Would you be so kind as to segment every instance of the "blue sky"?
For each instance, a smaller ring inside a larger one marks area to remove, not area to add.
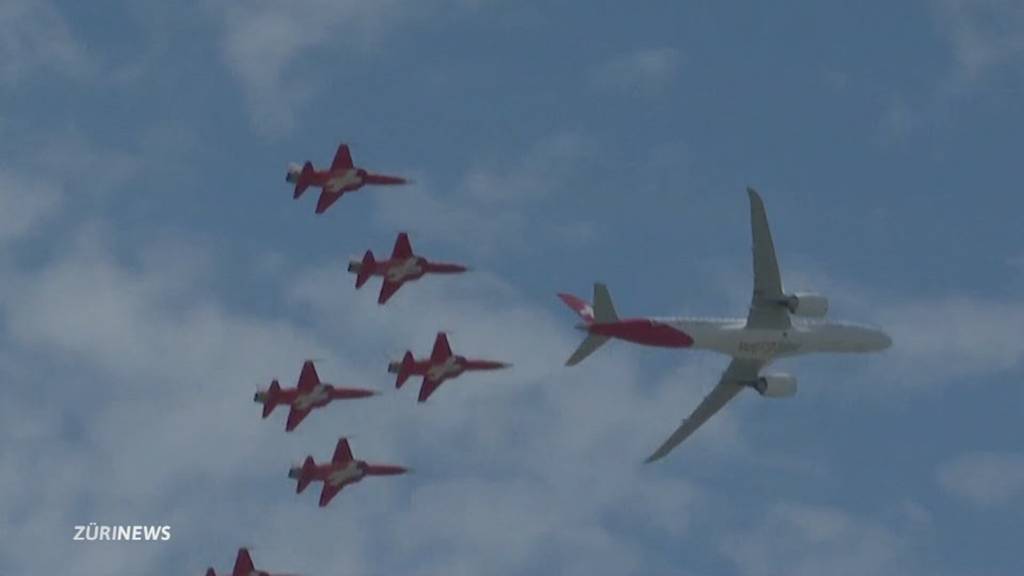
[[[1024,8],[1011,0],[942,0],[899,3],[802,2],[783,9],[754,2],[723,3],[436,0],[253,2],[234,0],[187,4],[5,0],[0,6],[0,368],[6,388],[0,427],[0,574],[176,574],[229,569],[237,546],[249,545],[260,568],[316,575],[439,574],[1016,574],[1024,568],[1016,537],[1024,527],[1024,378],[1024,236],[1020,224],[1020,153],[1024,114]],[[574,369],[561,367],[579,337],[554,292],[588,294],[593,280],[608,282],[620,313],[744,315],[751,288],[747,184],[765,197],[786,285],[828,294],[833,317],[881,324],[894,336],[894,347],[878,356],[800,358],[778,364],[799,378],[800,394],[786,402],[743,396],[664,463],[639,464],[715,383],[727,358],[611,344]],[[384,360],[406,350],[425,354],[437,329],[449,330],[456,351],[515,362],[515,371],[448,382],[425,406],[391,387]],[[344,263],[367,248],[386,254],[398,230],[409,230],[417,252],[473,266],[473,274],[409,285],[385,309],[375,305],[375,284],[356,293]],[[321,410],[286,437],[280,417],[262,421],[250,395],[274,377],[292,381],[306,357],[321,357],[324,380],[385,391],[382,397]],[[283,175],[288,161],[329,162],[338,141],[350,142],[357,165],[414,178],[412,187],[357,192],[316,218],[311,198],[293,201]],[[362,482],[319,511],[313,495],[295,496],[286,469],[309,453],[324,459],[344,433],[358,457],[413,466],[415,477]],[[170,543],[72,543],[74,524],[171,524]]]

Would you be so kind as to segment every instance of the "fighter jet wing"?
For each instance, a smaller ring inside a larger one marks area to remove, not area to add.
[[[441,384],[444,380],[431,380],[428,376],[424,376],[418,398],[418,402],[425,402]]]
[[[431,362],[436,362],[443,361],[452,356],[452,353],[445,333],[441,332],[437,334],[437,335],[433,349],[430,358]]]
[[[739,359],[734,359],[722,375],[718,384],[703,400],[689,417],[685,419],[666,441],[645,461],[649,463],[663,458],[677,446],[686,439],[717,412],[745,387],[744,383],[756,379],[763,362],[755,360]]]
[[[343,485],[333,485],[328,482],[324,482],[319,501],[319,507],[326,507],[330,502],[342,489]]]
[[[292,407],[289,412],[286,424],[286,431],[293,431],[309,414],[311,410],[302,410]]]
[[[406,259],[412,256],[413,254],[410,241],[407,233],[403,232],[398,235],[392,253],[392,259]]]
[[[750,201],[753,248],[754,289],[747,324],[750,328],[781,330],[789,329],[791,325],[788,309],[784,305],[785,297],[775,251],[763,202],[758,193],[752,188],[747,188]]]
[[[308,392],[317,386],[320,382],[314,363],[309,360],[304,362],[298,381],[297,387],[300,392]]]
[[[347,438],[340,438],[336,446],[336,449],[332,458],[332,463],[339,464],[349,462],[354,459]]]
[[[378,304],[384,304],[397,292],[404,282],[395,282],[385,279],[382,285],[378,300]]]
[[[249,552],[246,548],[240,548],[237,555],[235,565],[231,576],[251,575],[255,570],[255,568],[251,558]]]
[[[346,144],[340,144],[337,150],[331,165],[331,172],[344,169],[349,169],[354,167],[349,148]]]
[[[334,204],[343,194],[339,192],[331,192],[325,188],[320,194],[315,212],[317,214],[322,214]]]

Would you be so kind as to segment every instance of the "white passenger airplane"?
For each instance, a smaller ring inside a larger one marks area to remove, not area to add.
[[[585,320],[578,328],[588,333],[587,337],[566,363],[571,366],[577,364],[609,340],[614,338],[651,346],[706,349],[730,355],[732,360],[717,385],[671,435],[646,461],[651,462],[662,458],[688,437],[743,389],[749,387],[766,397],[790,397],[797,392],[796,378],[787,374],[762,374],[761,370],[777,358],[812,353],[863,353],[884,350],[892,345],[891,338],[879,329],[851,323],[822,320],[828,310],[828,301],[824,296],[803,292],[788,293],[784,291],[763,202],[755,190],[748,188],[753,241],[754,289],[747,319],[650,318],[619,319],[607,289],[603,284],[595,284],[593,305],[569,294],[559,294],[560,298]],[[790,315],[811,319],[793,321]]]

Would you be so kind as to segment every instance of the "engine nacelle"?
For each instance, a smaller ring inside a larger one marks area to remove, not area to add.
[[[787,296],[786,304],[790,312],[796,316],[816,318],[820,318],[825,316],[828,310],[829,302],[827,298],[819,294],[798,292]]]
[[[787,374],[767,374],[762,376],[755,382],[753,387],[763,396],[767,397],[778,398],[790,397],[795,395],[797,391],[797,382],[795,377]]]

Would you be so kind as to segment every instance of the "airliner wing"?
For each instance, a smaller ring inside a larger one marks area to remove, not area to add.
[[[718,384],[703,400],[689,417],[685,419],[666,441],[645,461],[649,463],[661,459],[692,434],[743,389],[745,383],[756,379],[763,362],[755,360],[739,359],[734,359],[722,375]]]
[[[783,303],[785,298],[775,250],[763,202],[758,193],[753,188],[747,188],[750,200],[753,247],[754,286],[747,326],[751,328],[782,330],[790,328],[791,324],[788,310]]]

